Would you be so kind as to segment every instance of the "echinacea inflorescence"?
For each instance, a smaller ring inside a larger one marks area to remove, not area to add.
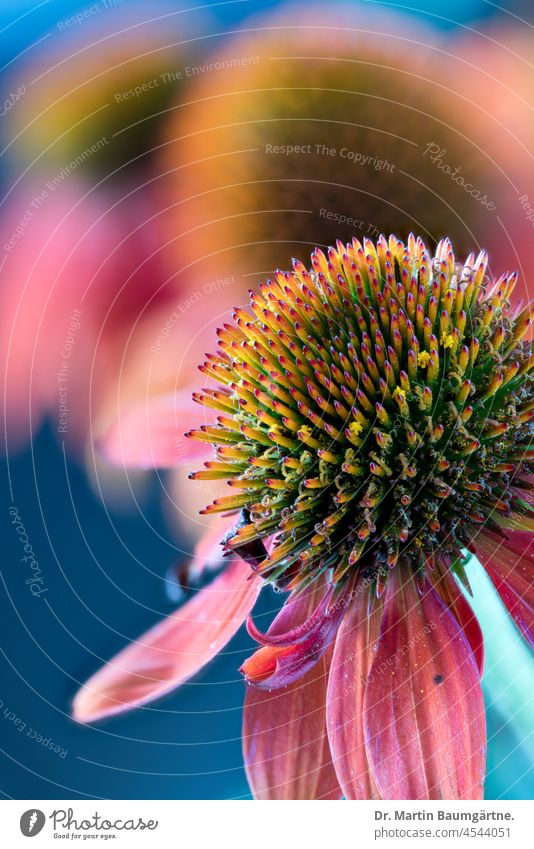
[[[226,541],[227,548],[243,552],[258,539],[275,538],[256,568],[263,578],[284,589],[304,588],[328,570],[334,584],[342,585],[357,573],[372,581],[381,596],[390,570],[401,560],[421,576],[437,554],[462,573],[462,552],[480,526],[497,531],[504,526],[526,527],[533,510],[523,491],[532,468],[532,348],[528,336],[532,307],[513,310],[509,299],[517,277],[513,273],[489,280],[485,251],[457,263],[449,239],[441,240],[433,257],[421,239],[410,236],[406,245],[394,236],[381,236],[375,244],[368,240],[312,252],[311,270],[295,259],[292,272],[279,271],[250,296],[251,312],[236,308],[233,322],[219,330],[219,352],[209,356],[200,371],[219,384],[193,396],[198,402],[219,412],[216,422],[187,435],[214,444],[216,456],[193,479],[226,479],[233,492],[206,507],[208,513],[243,510],[243,520]]]
[[[376,244],[356,242],[313,253],[310,271],[299,260],[251,293],[251,310],[236,309],[233,322],[219,330],[219,350],[200,367],[210,384],[193,398],[218,412],[216,421],[188,433],[216,453],[193,478],[228,481],[232,492],[212,502],[204,512],[225,515],[224,527],[211,529],[199,561],[211,563],[213,546],[224,538],[229,560],[214,557],[222,572],[166,619],[121,652],[85,684],[74,701],[74,717],[87,722],[146,703],[186,681],[228,643],[243,621],[259,646],[240,668],[247,683],[243,719],[243,748],[246,773],[256,799],[482,799],[484,790],[486,735],[481,682],[484,653],[483,634],[460,584],[469,589],[463,558],[475,553],[527,642],[534,644],[534,511],[531,435],[533,414],[531,308],[510,305],[516,274],[489,277],[485,252],[457,264],[449,239],[442,240],[433,256],[420,238],[381,237]],[[264,634],[249,616],[265,584],[291,592]]]

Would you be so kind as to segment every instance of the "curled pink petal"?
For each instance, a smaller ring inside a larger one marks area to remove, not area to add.
[[[181,288],[176,280],[168,281],[170,254],[162,235],[156,195],[148,182],[127,192],[107,184],[96,191],[93,183],[78,172],[47,196],[46,204],[36,213],[35,200],[42,192],[42,175],[35,181],[32,170],[8,192],[2,210],[2,224],[9,241],[3,258],[0,294],[0,365],[6,402],[4,415],[8,450],[19,447],[45,416],[59,417],[59,432],[72,449],[80,450],[107,416],[108,406],[117,397],[118,385],[127,392],[131,377],[137,388],[143,379],[133,366],[137,349],[147,363],[148,329],[154,321],[159,328]],[[47,124],[50,118],[47,107],[41,114]],[[62,63],[56,63],[55,71],[64,71]],[[48,75],[38,74],[45,86]]]
[[[286,631],[277,633],[263,633],[256,627],[251,616],[247,617],[247,629],[250,635],[254,640],[262,645],[269,646],[280,646],[287,647],[299,643],[317,631],[323,623],[327,608],[332,596],[332,591],[327,591],[315,609],[305,622],[295,626]]]
[[[364,702],[364,729],[367,754],[375,783],[383,799],[482,799],[485,767],[485,718],[479,673],[469,644],[458,622],[433,588],[428,583],[421,596],[410,573],[397,567],[390,576],[385,602],[380,641],[366,687]]]
[[[314,630],[302,641],[289,646],[264,645],[245,661],[240,670],[248,683],[266,690],[276,689],[291,684],[311,669],[333,643],[340,622],[350,600],[350,591],[345,591],[336,599],[324,614],[319,628]]]
[[[87,681],[77,694],[73,703],[73,717],[80,722],[91,722],[139,706],[162,696],[192,677],[224,647],[237,631],[256,601],[262,582],[242,560],[235,559],[210,585],[201,590],[188,602],[122,651]]]

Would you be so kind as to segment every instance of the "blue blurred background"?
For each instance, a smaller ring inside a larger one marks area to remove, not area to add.
[[[240,735],[243,684],[236,671],[252,645],[243,629],[222,654],[195,679],[161,702],[91,728],[78,726],[69,717],[69,706],[78,685],[113,653],[175,607],[169,595],[168,569],[192,543],[189,530],[169,517],[173,510],[172,474],[150,472],[110,483],[106,469],[94,467],[85,437],[64,440],[45,404],[32,412],[35,421],[29,441],[21,420],[6,433],[9,458],[2,461],[3,536],[0,661],[0,790],[6,798],[43,799],[66,798],[247,798],[248,790],[242,766]],[[509,799],[532,798],[534,786],[534,743],[532,737],[533,662],[474,563],[472,579],[479,589],[477,610],[488,630],[488,660],[484,682],[488,708],[489,752],[486,797]],[[11,94],[18,69],[46,47],[46,61],[53,65],[55,42],[67,37],[56,25],[91,4],[46,0],[40,3],[2,2],[0,13],[0,48],[5,98]],[[384,14],[394,10],[447,33],[499,23],[500,15],[521,26],[520,18],[533,23],[531,2],[508,2],[505,15],[496,4],[477,0],[407,0],[402,3],[355,3],[354,8],[377,6]],[[219,43],[252,13],[278,10],[282,3],[232,0],[206,5],[209,16],[196,49],[200,57],[210,49],[212,37]],[[35,168],[31,145],[18,158],[13,154],[19,130],[7,114],[2,120],[3,146],[0,175],[5,193],[23,175],[22,185]],[[34,598],[27,588],[19,541],[10,524],[8,510],[14,503],[21,516],[43,574],[47,593]],[[264,611],[276,607],[278,599],[268,593],[262,601]],[[101,39],[109,25],[100,13]],[[171,3],[164,8],[170,16],[179,6]],[[139,4],[137,8],[141,16],[152,5]],[[136,6],[123,0],[122,9]]]

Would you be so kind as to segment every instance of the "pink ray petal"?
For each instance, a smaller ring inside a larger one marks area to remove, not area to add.
[[[327,725],[333,762],[344,796],[348,799],[381,799],[370,771],[365,746],[363,727],[363,706],[365,685],[374,656],[375,649],[379,638],[383,604],[377,601],[369,613],[369,593],[362,582],[356,589],[351,604],[342,621],[336,640],[329,680],[327,700]]]
[[[231,639],[244,621],[256,601],[262,582],[242,560],[236,558],[210,585],[201,590],[188,602],[122,651],[90,678],[77,694],[73,703],[73,717],[80,722],[90,722],[125,711],[158,698],[172,690],[190,678],[212,659]]]
[[[321,659],[298,680],[284,688],[270,692],[254,687],[248,687],[245,699],[243,730],[243,742],[245,766],[249,783],[256,799],[340,799],[341,792],[331,760],[326,731],[325,711],[328,674],[332,652],[330,648]],[[269,633],[284,632],[309,618],[324,593],[324,585],[309,590],[288,601],[269,629]]]
[[[487,572],[507,609],[527,641],[534,647],[534,534],[528,532],[505,530],[505,537],[485,529],[477,534],[473,541],[474,550]]]
[[[374,779],[383,799],[483,799],[486,742],[484,709],[479,674],[470,646],[459,624],[434,589],[426,581],[421,595],[411,574],[397,567],[389,577],[380,642],[366,688],[364,703],[364,730],[368,757]]]
[[[209,451],[204,444],[185,438],[184,433],[194,427],[198,427],[206,422],[206,410],[192,400],[190,391],[185,390],[149,398],[131,406],[121,414],[119,419],[100,441],[99,446],[101,452],[108,461],[116,465],[144,468],[174,467],[193,459],[205,457]]]

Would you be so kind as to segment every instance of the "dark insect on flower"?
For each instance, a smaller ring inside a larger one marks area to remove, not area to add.
[[[187,434],[215,447],[215,455],[193,479],[226,479],[233,492],[212,502],[204,512],[228,514],[232,525],[224,541],[233,558],[218,592],[230,592],[234,617],[242,620],[252,608],[258,588],[267,583],[292,594],[265,634],[248,618],[248,630],[261,646],[241,667],[249,687],[245,707],[244,747],[248,778],[257,798],[482,798],[485,757],[485,723],[480,681],[483,659],[482,632],[460,587],[470,590],[464,567],[468,554],[476,552],[524,636],[533,643],[534,558],[530,547],[534,525],[532,422],[534,407],[531,372],[534,362],[529,334],[532,307],[511,307],[515,273],[489,280],[485,251],[457,264],[449,239],[441,241],[433,257],[420,238],[379,237],[377,243],[357,241],[313,253],[310,270],[298,261],[250,294],[251,311],[236,309],[233,322],[219,330],[219,350],[200,367],[209,384],[194,400],[216,411],[215,421]],[[129,705],[143,703],[184,679],[183,663],[161,677],[162,649],[168,652],[207,592],[206,610],[217,611],[215,582],[182,608],[163,632],[161,625],[92,679],[77,698],[77,718],[85,719],[120,710],[123,687]],[[136,680],[140,689],[128,700],[128,689]],[[248,575],[236,571],[242,560],[249,564]]]

